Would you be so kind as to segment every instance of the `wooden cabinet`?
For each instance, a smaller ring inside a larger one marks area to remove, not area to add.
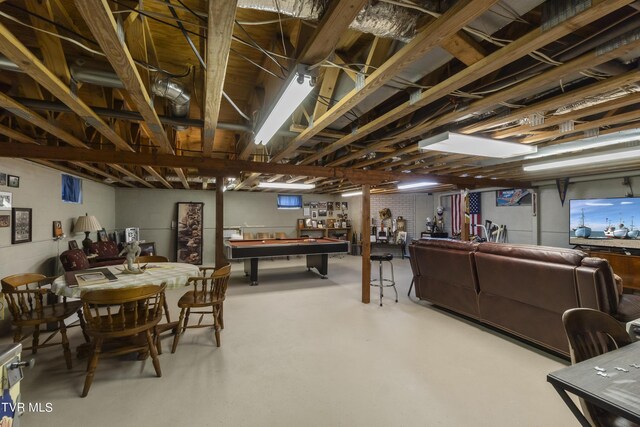
[[[628,255],[620,253],[608,252],[604,251],[590,250],[588,252],[590,256],[602,258],[607,260],[615,273],[623,279],[623,286],[627,288],[640,290],[640,262],[640,256],[632,255]]]
[[[297,228],[297,237],[307,236],[311,238],[327,237],[330,238],[340,238],[347,241],[351,242],[352,234],[351,227],[340,227],[336,228]]]

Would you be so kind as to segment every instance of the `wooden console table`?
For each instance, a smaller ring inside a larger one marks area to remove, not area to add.
[[[589,256],[602,258],[607,260],[611,266],[615,274],[619,275],[623,280],[623,287],[632,289],[640,290],[640,256],[596,250],[588,250],[587,252]]]

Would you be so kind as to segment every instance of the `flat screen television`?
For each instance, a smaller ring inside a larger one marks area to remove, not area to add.
[[[640,197],[636,198],[576,199],[570,200],[570,233],[569,243],[573,245],[592,246],[597,246],[624,249],[640,249]]]

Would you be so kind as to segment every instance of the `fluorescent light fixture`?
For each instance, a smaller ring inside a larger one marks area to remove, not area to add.
[[[436,182],[430,182],[425,181],[421,182],[417,182],[408,184],[402,184],[397,186],[397,189],[401,190],[408,189],[420,188],[424,187],[433,186],[439,184]]]
[[[258,187],[264,188],[287,189],[311,189],[315,188],[315,184],[292,183],[265,182],[259,182]]]
[[[294,70],[285,84],[285,88],[278,99],[275,105],[256,133],[254,140],[254,144],[259,144],[266,145],[308,95],[313,89],[311,76],[307,70],[307,66],[300,65]]]
[[[363,194],[362,191],[356,191],[352,192],[346,192],[341,194],[342,197],[349,197],[358,196]]]
[[[542,148],[535,154],[525,156],[525,159],[530,159],[543,157],[577,151],[603,147],[640,140],[640,129],[633,129],[587,138],[565,143],[550,146]]]
[[[636,149],[632,150],[619,150],[612,152],[602,154],[578,156],[562,160],[540,163],[532,164],[524,166],[523,170],[528,172],[575,166],[596,164],[602,162],[606,162],[635,159],[640,157],[640,149]]]
[[[419,148],[425,150],[430,150],[469,155],[498,158],[507,158],[534,153],[538,150],[536,146],[478,137],[477,136],[460,134],[451,132],[445,132],[419,141]]]

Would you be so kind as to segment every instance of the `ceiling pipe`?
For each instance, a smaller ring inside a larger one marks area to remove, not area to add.
[[[57,102],[26,98],[14,97],[16,101],[29,108],[42,111],[67,112],[73,112],[67,105]],[[110,118],[140,122],[145,121],[140,113],[133,111],[119,110],[90,106],[93,111],[100,116]],[[195,127],[200,128],[204,127],[204,120],[174,117],[159,116],[160,121],[164,124],[179,127]],[[218,122],[217,129],[234,131],[239,132],[252,132],[251,126],[232,123]]]

